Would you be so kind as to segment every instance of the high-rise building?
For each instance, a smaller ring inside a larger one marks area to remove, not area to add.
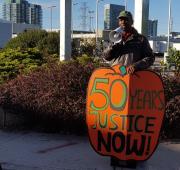
[[[38,25],[42,25],[42,9],[40,5],[32,4],[30,4],[29,9],[29,23],[32,24]]]
[[[118,5],[114,4],[106,4],[104,7],[104,29],[107,30],[113,30],[117,28],[118,26],[118,20],[117,18],[120,12],[124,10],[125,10],[125,6]]]
[[[149,0],[137,0],[139,1],[135,1],[135,6],[134,21],[134,26],[137,30],[140,33],[146,36],[148,36],[148,27],[149,11]]]
[[[37,25],[41,27],[42,25],[42,9],[40,5],[30,4],[28,1],[24,0],[5,0],[4,4],[3,5],[3,19],[10,21],[14,23],[21,23],[32,24]]]
[[[148,20],[148,36],[151,37],[156,37],[157,35],[157,30],[158,20]]]

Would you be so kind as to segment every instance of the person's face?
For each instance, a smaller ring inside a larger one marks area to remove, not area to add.
[[[122,18],[119,18],[119,26],[125,31],[129,30],[131,28],[131,24],[129,23],[128,18],[124,17],[120,17]]]

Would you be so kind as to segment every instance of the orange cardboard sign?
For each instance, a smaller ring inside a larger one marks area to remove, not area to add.
[[[121,160],[145,160],[149,158],[156,149],[165,109],[165,104],[163,83],[158,75],[151,71],[138,71],[133,75],[126,74],[126,68],[123,66],[117,65],[111,68],[102,68],[95,70],[91,76],[88,86],[86,109],[86,121],[88,128],[90,142],[95,151],[99,153],[99,154],[113,156]]]

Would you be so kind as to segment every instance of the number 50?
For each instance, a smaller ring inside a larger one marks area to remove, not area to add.
[[[110,88],[110,96],[105,90],[98,88],[97,89],[97,84],[101,83],[103,85],[108,85],[109,83],[109,79],[107,78],[95,78],[92,89],[90,95],[93,95],[98,93],[102,95],[105,99],[106,101],[104,105],[100,107],[96,106],[96,104],[92,101],[91,100],[90,107],[94,110],[101,111],[107,109],[110,103],[110,107],[115,110],[119,111],[124,109],[127,99],[127,86],[124,81],[120,79],[116,79],[111,83]],[[121,85],[122,89],[122,98],[121,98],[119,103],[115,104],[112,101],[113,96],[112,91],[114,87],[118,82]]]

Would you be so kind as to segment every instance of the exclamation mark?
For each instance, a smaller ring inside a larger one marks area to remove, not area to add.
[[[148,140],[147,146],[146,155],[148,155],[150,150],[151,137],[149,135]]]

